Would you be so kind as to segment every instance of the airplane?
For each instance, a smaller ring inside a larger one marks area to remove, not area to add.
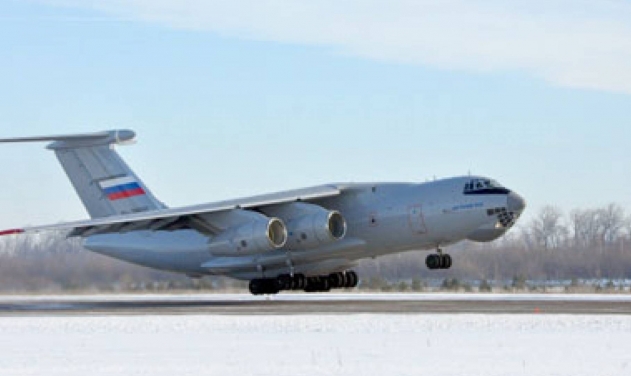
[[[211,275],[222,275],[249,282],[249,291],[255,295],[269,295],[288,290],[301,290],[307,292],[327,292],[333,289],[356,287],[360,280],[353,269],[362,259],[415,250],[434,250],[425,258],[429,270],[450,269],[453,260],[442,248],[462,241],[489,242],[501,237],[512,228],[526,207],[526,202],[521,196],[492,179],[480,176],[463,176],[422,183],[337,183],[218,202],[175,208],[170,208],[158,200],[115,150],[115,146],[133,143],[136,136],[132,130],[112,130],[94,133],[0,139],[0,143],[33,142],[50,142],[46,148],[55,153],[91,219],[50,225],[29,227],[1,231],[0,235],[26,234],[61,229],[70,237],[81,237],[85,249],[118,259],[152,268],[185,274],[193,278]]]

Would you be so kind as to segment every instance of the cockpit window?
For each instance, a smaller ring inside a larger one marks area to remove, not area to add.
[[[471,181],[465,184],[464,191],[465,194],[506,194],[510,193],[510,191],[494,180],[488,179],[472,179]]]

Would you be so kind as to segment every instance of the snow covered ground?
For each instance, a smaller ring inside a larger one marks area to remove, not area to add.
[[[158,293],[154,294],[107,294],[85,295],[80,294],[74,295],[8,295],[0,296],[0,303],[19,300],[34,301],[82,302],[97,301],[148,301],[155,300],[175,302],[180,301],[258,301],[265,300],[288,301],[298,301],[302,300],[311,301],[319,300],[334,301],[412,301],[427,300],[434,301],[438,300],[491,301],[604,301],[631,302],[631,294],[519,294],[471,293],[327,293],[319,294],[287,293],[271,296],[253,296],[249,293],[235,294],[163,294]]]
[[[66,376],[105,375],[293,375],[397,375],[467,376],[484,375],[570,375],[574,376],[631,375],[631,316],[529,315],[387,315],[362,314],[350,315],[190,316],[122,316],[0,317],[0,375],[62,375]]]

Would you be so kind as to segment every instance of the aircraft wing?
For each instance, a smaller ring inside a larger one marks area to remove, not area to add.
[[[57,230],[69,230],[68,237],[113,233],[122,233],[141,230],[164,231],[170,231],[188,228],[209,234],[215,234],[221,231],[200,216],[236,209],[244,209],[268,206],[298,201],[303,201],[336,196],[342,193],[342,188],[337,185],[323,185],[314,187],[256,196],[246,198],[178,208],[157,210],[90,220],[61,223],[52,225],[29,227],[0,231],[0,236],[7,235]]]

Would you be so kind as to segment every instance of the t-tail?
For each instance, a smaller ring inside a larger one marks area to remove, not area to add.
[[[128,130],[115,130],[96,133],[49,136],[0,139],[2,143],[15,142],[28,142],[53,141],[47,148],[54,152],[91,217],[98,218],[156,210],[165,208],[164,204],[157,200],[140,179],[128,166],[114,149],[114,145],[124,144],[132,142],[135,137],[135,132]]]

